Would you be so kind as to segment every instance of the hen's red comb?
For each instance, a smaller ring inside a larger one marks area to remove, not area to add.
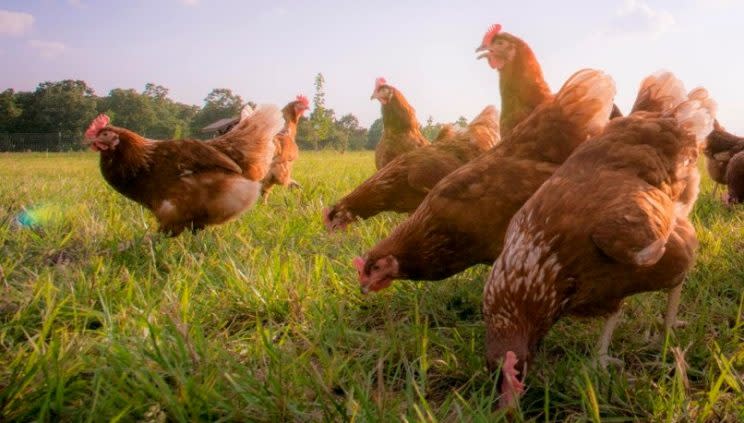
[[[375,82],[375,90],[379,89],[382,86],[387,84],[387,83],[386,79],[382,77],[378,77]]]
[[[88,128],[85,133],[85,137],[89,139],[95,138],[98,134],[98,132],[109,124],[110,120],[108,116],[104,114],[100,114],[93,120]]]
[[[296,101],[302,104],[306,107],[309,107],[309,100],[304,95],[300,94],[296,96]]]
[[[501,31],[502,27],[500,24],[495,24],[490,27],[489,28],[483,38],[482,45],[489,45],[495,36]]]

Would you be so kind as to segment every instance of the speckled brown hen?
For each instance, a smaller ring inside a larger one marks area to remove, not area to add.
[[[268,194],[275,184],[287,187],[299,187],[298,183],[292,179],[291,174],[292,168],[299,155],[299,150],[295,140],[298,123],[304,112],[309,109],[309,101],[304,95],[298,95],[295,100],[289,103],[282,109],[282,113],[285,123],[283,129],[274,137],[275,150],[269,171],[267,175],[262,182],[261,194],[264,198],[264,202],[268,200]]]
[[[715,105],[704,90],[698,89],[686,96],[683,85],[668,72],[645,79],[637,103],[629,117],[613,119],[600,136],[584,143],[524,205],[510,223],[503,249],[484,288],[484,316],[486,327],[486,352],[489,368],[494,370],[505,360],[501,375],[501,406],[513,405],[521,391],[527,365],[541,340],[556,321],[566,314],[582,316],[610,316],[599,343],[600,361],[605,366],[608,347],[624,298],[639,292],[671,289],[666,317],[667,328],[675,322],[683,278],[693,264],[697,240],[688,216],[697,196],[700,178],[696,166],[699,151],[713,124]]]
[[[501,251],[500,243],[511,217],[574,150],[590,136],[598,133],[608,121],[615,92],[614,82],[608,75],[596,70],[583,70],[571,76],[554,99],[538,107],[530,117],[519,125],[495,147],[441,180],[432,190],[411,216],[361,258],[354,259],[354,264],[358,271],[362,292],[377,291],[390,285],[394,279],[439,280],[450,276],[478,263],[493,263]]]
[[[499,114],[493,106],[488,106],[472,121],[466,130],[458,132],[451,127],[445,127],[441,130],[437,141],[431,145],[413,150],[398,157],[377,172],[329,209],[324,211],[324,222],[329,231],[342,228],[359,219],[366,219],[384,211],[407,213],[414,211],[431,189],[445,176],[492,148],[499,140]]]
[[[130,130],[109,125],[109,118],[104,115],[97,117],[85,133],[91,148],[100,153],[100,169],[105,180],[118,192],[152,211],[160,224],[159,231],[174,236],[186,229],[198,230],[208,225],[220,224],[237,216],[254,204],[259,194],[260,182],[267,173],[274,151],[273,137],[281,127],[281,115],[275,106],[263,106],[250,116],[242,120],[229,132],[209,142],[189,140],[155,141],[146,139]]]
[[[419,123],[416,117],[415,111],[399,90],[388,84],[384,78],[376,78],[375,87],[370,99],[376,99],[380,102],[383,122],[383,132],[380,140],[375,150],[375,162],[377,170],[381,169],[397,157],[410,151],[430,144],[421,132]]]

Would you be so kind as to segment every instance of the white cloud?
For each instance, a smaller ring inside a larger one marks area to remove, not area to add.
[[[40,57],[50,60],[56,58],[60,56],[67,50],[67,46],[62,43],[58,42],[51,41],[33,40],[29,40],[28,45],[38,53]]]
[[[654,37],[669,31],[676,23],[674,16],[666,10],[658,10],[654,9],[642,0],[625,0],[624,6],[618,9],[608,32],[614,35],[646,35]]]
[[[31,28],[34,22],[34,18],[31,14],[20,12],[14,12],[0,9],[0,35],[20,36],[28,32]]]
[[[189,6],[194,6],[198,4],[199,2],[199,0],[180,0],[181,2],[182,3]]]

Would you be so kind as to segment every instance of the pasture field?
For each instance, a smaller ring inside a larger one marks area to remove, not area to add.
[[[275,189],[270,199],[229,224],[170,239],[154,236],[155,220],[147,211],[116,193],[101,179],[95,154],[0,154],[0,421],[497,421],[504,416],[493,410],[496,379],[485,370],[481,297],[488,266],[480,266],[445,281],[432,283],[398,282],[378,295],[362,296],[351,260],[389,232],[402,216],[387,213],[336,235],[324,232],[320,211],[373,172],[373,153],[302,152],[294,173],[303,190]],[[686,283],[679,317],[689,324],[665,337],[659,328],[667,297],[663,293],[641,294],[628,300],[610,351],[625,362],[624,369],[596,370],[594,351],[603,321],[564,319],[551,330],[527,375],[527,390],[515,421],[664,421],[744,422],[744,206],[731,211],[711,196],[712,183],[704,176],[702,191],[693,216],[701,243],[698,262]]]

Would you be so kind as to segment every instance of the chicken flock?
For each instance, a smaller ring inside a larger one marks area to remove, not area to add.
[[[698,155],[704,153],[712,180],[728,187],[724,200],[728,205],[744,201],[744,140],[725,131],[716,119],[716,104],[702,87],[688,92],[671,72],[660,72],[643,79],[631,112],[624,117],[614,103],[616,91],[613,79],[602,70],[580,69],[555,93],[550,90],[537,58],[526,42],[493,24],[475,52],[500,74],[501,112],[489,104],[466,128],[443,127],[434,143],[423,137],[414,110],[399,90],[378,77],[371,98],[380,101],[384,130],[375,153],[376,172],[351,192],[321,212],[327,231],[337,231],[387,210],[410,216],[362,256],[353,259],[363,294],[384,289],[397,279],[434,281],[444,279],[480,263],[494,265],[483,289],[486,361],[490,370],[499,372],[500,408],[517,407],[528,367],[543,337],[562,316],[606,317],[605,327],[597,344],[598,361],[603,367],[613,360],[607,350],[625,298],[637,293],[661,290],[669,291],[665,322],[667,331],[675,326],[683,281],[695,262],[697,238],[689,216],[699,192]],[[227,133],[207,142],[190,140],[152,141],[124,128],[111,126],[105,114],[95,118],[85,135],[91,148],[100,153],[100,168],[105,180],[118,192],[154,212],[161,232],[175,236],[187,229],[194,231],[238,217],[275,185],[299,186],[290,174],[298,153],[295,137],[298,122],[310,104],[300,95],[282,109],[269,105],[244,110],[237,125]]]

